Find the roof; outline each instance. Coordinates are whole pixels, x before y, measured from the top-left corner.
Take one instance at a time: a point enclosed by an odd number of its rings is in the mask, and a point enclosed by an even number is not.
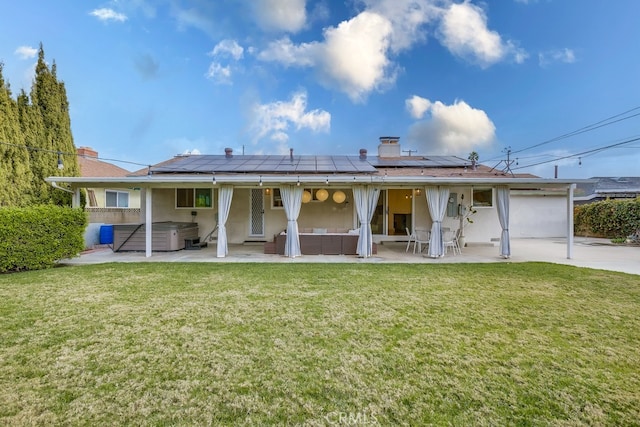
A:
[[[605,197],[608,195],[619,194],[636,195],[640,194],[640,177],[592,177],[589,182],[585,182],[577,184],[576,193],[576,198],[585,200],[592,199],[599,197]]]
[[[82,177],[116,177],[129,175],[131,172],[125,169],[109,163],[101,161],[96,158],[87,156],[78,156],[78,162],[80,169],[80,173]]]
[[[49,177],[46,181],[70,184],[72,188],[85,187],[137,187],[174,188],[178,186],[229,184],[249,187],[263,183],[272,186],[300,183],[306,186],[331,184],[349,186],[355,184],[368,184],[388,186],[455,185],[493,186],[506,185],[513,189],[567,188],[573,184],[585,180],[565,179],[544,179],[528,174],[511,174],[479,164],[474,169],[467,160],[452,156],[401,156],[397,157],[357,156],[333,156],[239,155],[228,154],[224,155],[182,155],[132,173],[117,174],[101,177]]]

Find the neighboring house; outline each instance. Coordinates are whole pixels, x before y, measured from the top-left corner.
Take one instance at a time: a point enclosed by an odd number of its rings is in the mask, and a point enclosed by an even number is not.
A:
[[[140,224],[167,222],[197,223],[199,236],[203,238],[218,227],[218,256],[226,256],[228,243],[271,242],[276,235],[287,232],[285,253],[296,256],[298,233],[359,233],[358,255],[370,257],[372,242],[407,240],[406,229],[427,228],[431,230],[430,256],[440,256],[442,227],[459,229],[466,212],[475,211],[463,232],[467,244],[501,244],[500,253],[509,257],[509,237],[567,237],[567,256],[570,257],[573,237],[573,189],[577,180],[544,179],[529,175],[506,174],[455,156],[402,155],[398,137],[381,137],[377,155],[370,155],[364,148],[355,156],[335,155],[326,156],[296,155],[291,150],[289,155],[235,155],[230,148],[220,155],[181,155],[128,176],[88,177],[51,177],[46,180],[68,183],[76,192],[76,203],[81,188],[100,188],[121,191],[134,187],[142,189]],[[144,231],[146,256],[152,253],[151,226]]]
[[[140,189],[123,188],[93,187],[91,188],[86,188],[87,201],[86,206],[89,208],[112,208],[117,209],[140,208]],[[131,172],[125,169],[98,159],[98,152],[88,147],[79,147],[77,150],[78,160],[81,176],[85,178],[123,177],[131,174]]]
[[[76,152],[82,178],[98,180],[91,186],[85,187],[86,202],[85,209],[89,216],[89,223],[84,236],[86,247],[90,248],[101,243],[100,230],[103,225],[108,224],[136,223],[140,221],[140,189],[129,187],[102,185],[101,180],[117,177],[124,177],[130,175],[130,171],[107,162],[99,160],[98,152],[88,147],[79,147]]]
[[[578,183],[575,192],[574,203],[578,205],[611,199],[634,199],[640,196],[640,177],[592,177],[592,182]]]

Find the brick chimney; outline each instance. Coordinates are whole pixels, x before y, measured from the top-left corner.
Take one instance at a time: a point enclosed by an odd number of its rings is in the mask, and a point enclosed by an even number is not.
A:
[[[83,147],[85,146],[77,148],[77,155],[82,157],[89,158],[97,158],[98,156],[98,152],[89,147]]]
[[[228,158],[232,158],[233,156],[233,149],[231,148],[225,148],[225,157]]]

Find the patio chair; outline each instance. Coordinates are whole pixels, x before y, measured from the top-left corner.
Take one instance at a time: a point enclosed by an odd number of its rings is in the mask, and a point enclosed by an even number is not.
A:
[[[447,229],[447,230],[443,231],[443,242],[445,249],[445,253],[448,253],[449,248],[452,248],[453,254],[461,254],[461,249],[459,243],[459,237],[460,231],[459,229],[455,230],[451,230]]]
[[[418,248],[418,252],[421,253],[423,250],[422,246],[424,243],[425,247],[428,247],[430,238],[430,233],[428,230],[424,230],[416,229],[415,232],[414,246],[413,253],[416,254],[416,247]]]
[[[408,252],[408,250],[413,240],[414,242],[416,237],[415,234],[416,233],[411,233],[408,228],[409,227],[405,227],[406,233],[408,237],[408,241],[405,252]]]

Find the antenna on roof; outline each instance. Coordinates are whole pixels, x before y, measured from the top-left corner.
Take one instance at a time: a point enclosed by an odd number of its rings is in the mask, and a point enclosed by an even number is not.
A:
[[[407,152],[409,157],[411,157],[412,153],[417,153],[418,150],[414,150],[408,149],[410,150],[402,150],[403,152]]]

